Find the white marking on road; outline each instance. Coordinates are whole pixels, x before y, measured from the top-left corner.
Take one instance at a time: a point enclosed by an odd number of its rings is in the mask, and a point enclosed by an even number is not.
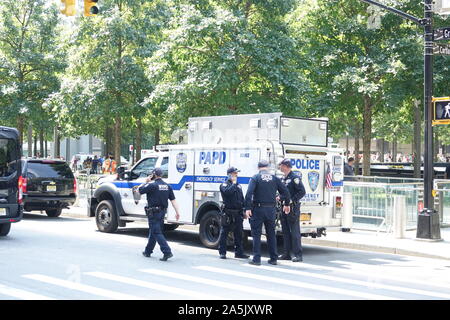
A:
[[[376,288],[407,293],[412,294],[429,296],[446,299],[450,299],[450,294],[435,292],[411,288],[382,284],[377,282],[357,280],[338,277],[334,276],[317,274],[315,273],[289,269],[278,268],[267,266],[253,266],[248,264],[244,264],[244,266],[263,269],[271,271],[291,274],[304,276],[309,278],[312,277],[320,279],[333,281],[351,284],[355,285],[364,286],[370,288]]]
[[[228,282],[219,281],[205,278],[206,277],[199,277],[183,274],[171,272],[155,269],[141,269],[138,271],[149,273],[151,274],[164,276],[182,280],[194,282],[206,285],[208,285],[244,292],[249,293],[253,295],[255,294],[271,297],[277,299],[295,300],[298,299],[308,300],[311,299],[302,296],[282,293],[248,286],[245,286]]]
[[[397,300],[397,298],[381,295],[373,294],[352,290],[337,288],[334,287],[307,283],[291,280],[255,274],[226,269],[219,268],[206,266],[199,266],[194,268],[206,271],[219,273],[226,274],[239,277],[243,277],[258,280],[270,282],[275,283],[280,285],[284,285],[308,289],[343,295],[353,296],[359,299],[366,298],[364,299],[381,300]]]
[[[37,294],[27,291],[19,289],[9,287],[4,285],[0,285],[0,294],[13,297],[16,298],[26,300],[54,300],[54,299],[43,295]]]
[[[106,297],[111,299],[124,300],[136,300],[141,299],[139,297],[109,290],[103,289],[88,285],[56,278],[38,274],[29,274],[27,275],[23,275],[23,277],[50,284],[58,286],[91,294]]]
[[[368,277],[368,276],[383,279],[399,282],[405,282],[409,284],[414,284],[427,286],[440,287],[447,289],[450,289],[448,284],[431,283],[428,281],[423,281],[411,278],[403,278],[396,275],[389,275],[385,273],[381,273],[379,268],[388,267],[386,266],[372,265],[346,261],[334,260],[329,262],[333,263],[342,264],[352,268],[353,269],[347,269],[335,267],[331,267],[311,265],[302,263],[302,266],[308,267],[321,268],[319,269],[329,270],[357,275]]]
[[[202,293],[190,290],[187,290],[175,287],[138,280],[132,278],[115,275],[102,272],[85,272],[84,274],[104,279],[110,280],[142,287],[146,288],[153,289],[173,294],[181,295],[186,296],[192,299],[224,299],[221,297]]]

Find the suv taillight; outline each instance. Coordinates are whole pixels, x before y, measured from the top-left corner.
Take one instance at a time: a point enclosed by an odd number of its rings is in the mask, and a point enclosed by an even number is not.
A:
[[[20,176],[18,182],[18,203],[21,204],[22,204],[23,200],[23,194],[27,192],[27,179]]]
[[[73,187],[74,193],[77,193],[77,181],[75,177],[74,180]]]

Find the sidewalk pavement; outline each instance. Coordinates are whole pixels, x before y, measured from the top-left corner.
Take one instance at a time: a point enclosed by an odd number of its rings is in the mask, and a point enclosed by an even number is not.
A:
[[[415,256],[428,258],[443,259],[450,260],[450,228],[441,228],[441,237],[444,241],[438,241],[416,240],[416,230],[412,231],[405,231],[405,239],[395,239],[392,233],[388,234],[384,232],[366,231],[352,229],[350,232],[332,231],[328,231],[326,236],[318,238],[302,237],[302,243],[308,245],[314,245],[339,248],[351,249],[394,254]],[[72,207],[63,210],[63,215],[89,219],[86,207]]]

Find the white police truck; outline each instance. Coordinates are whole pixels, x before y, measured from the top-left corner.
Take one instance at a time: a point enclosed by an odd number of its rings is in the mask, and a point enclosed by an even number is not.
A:
[[[176,221],[175,212],[170,205],[165,221],[165,230],[172,230],[181,224],[195,225],[200,223],[200,240],[206,247],[214,248],[218,245],[219,229],[219,213],[222,202],[219,187],[227,178],[226,171],[231,165],[241,170],[238,181],[243,187],[244,196],[251,177],[257,173],[257,162],[264,159],[269,161],[272,172],[281,175],[277,168],[280,161],[285,158],[290,159],[294,170],[299,174],[306,189],[306,195],[301,201],[301,231],[303,236],[319,237],[325,234],[327,228],[340,228],[342,220],[343,172],[343,150],[328,144],[328,119],[311,119],[286,117],[279,113],[218,116],[190,118],[186,132],[187,144],[160,146],[138,162],[128,171],[121,172],[117,176],[101,180],[89,201],[89,216],[95,216],[98,229],[103,232],[113,232],[131,222],[147,222],[144,209],[147,203],[145,194],[137,201],[133,196],[132,187],[142,184],[154,167],[161,167],[164,173],[163,179],[172,186],[180,208],[180,219]],[[244,220],[245,237],[250,234],[249,222]],[[277,231],[282,232],[278,222]]]

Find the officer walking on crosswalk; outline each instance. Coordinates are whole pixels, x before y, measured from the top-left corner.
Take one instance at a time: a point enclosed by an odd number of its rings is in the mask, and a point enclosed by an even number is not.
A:
[[[257,265],[261,265],[261,243],[262,225],[264,224],[266,232],[267,241],[270,255],[269,264],[276,265],[278,256],[277,249],[275,225],[276,217],[276,193],[279,192],[284,202],[283,211],[289,214],[290,208],[289,204],[290,200],[289,191],[279,178],[269,172],[269,163],[263,160],[258,163],[258,168],[260,172],[251,178],[245,198],[246,218],[249,218],[253,240],[253,260],[250,261],[250,264]]]
[[[305,189],[300,177],[292,171],[292,165],[290,159],[284,159],[280,164],[280,169],[284,175],[282,179],[283,183],[287,186],[291,199],[290,205],[291,209],[290,214],[282,213],[280,219],[282,228],[284,248],[284,254],[279,257],[280,260],[292,260],[294,262],[299,262],[303,261],[302,256],[301,236],[300,229],[300,200],[306,193]],[[295,257],[291,258],[291,250],[293,253]],[[280,198],[281,201],[286,200],[281,197]]]
[[[159,260],[166,261],[173,256],[170,248],[163,234],[164,223],[164,219],[168,206],[168,200],[170,200],[176,212],[176,220],[178,221],[180,216],[178,204],[177,204],[172,187],[162,180],[163,171],[159,168],[155,168],[147,179],[145,184],[140,185],[137,191],[141,194],[147,194],[148,206],[145,208],[148,219],[149,227],[149,237],[147,246],[142,254],[146,257],[150,257],[157,241],[164,256]]]
[[[224,206],[221,215],[221,226],[219,238],[219,253],[221,259],[226,259],[226,251],[228,235],[231,229],[233,232],[234,240],[235,258],[241,258],[246,259],[250,256],[244,254],[242,240],[243,227],[244,199],[242,187],[237,181],[239,169],[231,166],[227,171],[228,179],[220,186],[220,190],[222,197]]]

